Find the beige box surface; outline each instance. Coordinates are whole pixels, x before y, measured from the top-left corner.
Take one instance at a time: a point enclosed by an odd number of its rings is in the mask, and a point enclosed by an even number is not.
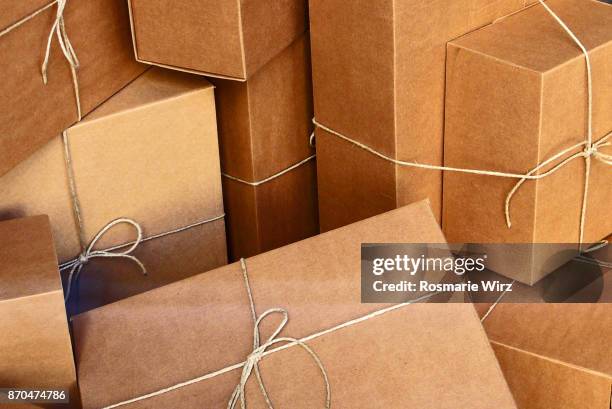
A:
[[[91,258],[83,270],[75,296],[76,311],[86,310],[119,299],[225,264],[226,250],[213,86],[202,78],[152,68],[66,133],[71,160],[70,166],[66,164],[65,145],[59,136],[33,156],[0,179],[0,217],[4,218],[43,213],[49,214],[60,263],[75,259],[108,223],[119,218],[129,218],[142,225],[144,240],[132,254],[143,262],[148,272],[147,277],[143,275],[137,264],[124,258]],[[133,226],[122,224],[114,227],[101,237],[93,249],[98,250],[125,244],[137,239]],[[71,167],[82,220],[82,231],[76,221],[68,174]],[[67,268],[63,273],[64,279],[70,273]],[[114,252],[128,250],[124,246]]]

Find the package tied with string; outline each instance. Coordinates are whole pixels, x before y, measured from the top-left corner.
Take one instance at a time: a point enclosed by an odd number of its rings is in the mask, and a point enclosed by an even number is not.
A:
[[[386,242],[445,243],[427,202],[420,202],[320,235],[76,316],[73,322],[79,380],[85,408],[226,408],[240,408],[243,397],[248,408],[267,408],[261,386],[274,407],[308,408],[327,407],[326,400],[331,397],[331,407],[364,408],[417,407],[490,409],[515,407],[473,307],[467,304],[360,304],[361,243]],[[427,277],[433,281],[441,278],[433,272]]]
[[[439,165],[443,162],[444,101],[446,48],[447,42],[490,23],[496,19],[519,10],[534,0],[491,0],[413,1],[379,0],[351,2],[344,0],[311,0],[309,4],[316,120],[321,126],[317,127],[317,170],[321,230],[326,231],[428,197],[437,218],[441,220],[442,174],[439,170],[402,166],[376,156],[337,136],[337,132],[392,159]]]
[[[213,86],[202,78],[152,68],[81,121],[54,139],[30,158],[0,178],[0,217],[4,218],[41,213],[49,214],[52,226],[66,291],[70,291],[71,312],[87,310],[227,263]]]
[[[49,220],[47,216],[34,216],[0,222],[0,296],[0,383],[0,388],[29,389],[34,388],[42,390],[53,389],[67,391],[70,403],[61,407],[80,408],[79,401],[76,373],[61,283]],[[1,406],[6,409],[15,408],[39,408],[38,404],[31,403],[9,404],[5,402]]]
[[[129,0],[134,50],[137,61],[193,73],[242,81],[246,80],[307,30],[307,0],[207,0],[184,0],[169,2],[165,0]]]
[[[245,82],[211,79],[215,86],[225,206],[227,214],[229,253],[232,259],[247,257],[300,240],[318,233],[316,194],[316,175],[314,150],[309,144],[312,114],[312,95],[310,71],[310,54],[308,36],[304,35],[275,57]]]
[[[118,91],[144,71],[146,66],[135,62],[131,45],[128,12],[125,2],[117,0],[22,0],[18,1],[3,1],[0,5],[0,79],[0,145],[0,175],[4,174],[47,142]]]
[[[448,44],[448,54],[445,148],[445,166],[499,172],[500,176],[471,174],[449,171],[444,173],[444,204],[443,229],[450,242],[475,243],[558,243],[554,246],[517,246],[517,252],[496,252],[487,246],[477,248],[488,253],[488,266],[494,271],[531,285],[612,232],[611,208],[612,198],[612,90],[612,6],[591,0],[552,0],[545,3],[559,21],[541,3]]]

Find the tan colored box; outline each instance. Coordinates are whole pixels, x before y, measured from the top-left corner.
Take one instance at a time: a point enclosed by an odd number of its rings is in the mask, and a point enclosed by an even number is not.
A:
[[[588,98],[584,55],[564,30],[540,4],[449,43],[448,58],[445,147],[445,166],[524,174],[554,155],[585,140]],[[578,243],[585,181],[585,158],[578,157],[550,176],[524,183],[510,202],[511,229],[507,226],[503,210],[506,197],[518,179],[446,172],[444,176],[444,231],[449,242],[487,243]],[[547,3],[562,18],[589,50],[593,79],[593,142],[598,141],[612,130],[612,77],[609,69],[612,62],[612,6],[600,2],[577,0],[552,0]],[[583,243],[597,242],[612,232],[611,204],[612,200],[612,173],[609,165],[592,156]],[[539,254],[534,249],[532,253],[515,255],[489,254],[488,266],[495,271],[530,285],[573,257],[572,251],[551,263],[550,254]],[[579,146],[541,170],[546,171],[585,147]],[[601,146],[601,153],[612,152],[608,147]]]
[[[219,126],[221,163],[225,176],[223,180],[225,208],[227,213],[228,239],[231,258],[249,257],[305,238],[318,233],[318,224],[316,194],[316,165],[314,159],[314,149],[309,146],[313,114],[309,40],[305,34],[268,63],[247,81],[243,83],[225,80],[212,80],[216,87],[217,115]],[[299,163],[301,165],[273,179],[269,179]]]
[[[74,361],[61,284],[49,221],[47,216],[37,216],[0,222],[0,317],[0,388],[31,389],[61,389],[69,392],[71,404],[61,407],[78,407],[79,399]],[[40,406],[33,404],[3,404],[2,408],[35,408]]]
[[[206,1],[192,0],[177,0],[170,2],[163,0],[129,0],[134,48],[137,60],[171,69],[176,69],[204,75],[244,81],[289,45],[307,30],[306,16],[307,5],[305,0],[210,0]]]
[[[48,84],[44,85],[41,73],[47,42],[56,17],[57,2],[49,0],[21,0],[17,1],[1,1],[0,8],[0,92],[0,175],[4,174],[51,139],[78,120],[77,108],[70,65],[62,53],[55,33],[52,38],[48,70]],[[125,2],[117,0],[68,0],[64,14],[66,31],[80,64],[77,74],[82,114],[85,115],[122,88],[144,71],[146,66],[135,62],[131,45],[128,12]],[[40,12],[27,21],[27,17],[40,10]],[[21,20],[22,24],[8,30]]]
[[[430,1],[424,2],[381,0],[350,2],[343,0],[311,0],[310,7],[315,113],[319,123],[391,158],[440,165],[443,160],[444,102],[446,42],[485,25],[500,17],[516,11],[533,0],[490,0]],[[400,167],[379,158],[319,128],[317,134],[319,201],[321,227],[324,231],[374,215],[423,198],[430,198],[435,216],[441,220],[442,176],[439,171]]]
[[[77,316],[73,320],[80,382],[85,408],[97,408],[121,402],[217,371],[244,360],[253,350],[253,322],[247,289],[251,289],[254,308],[259,316],[272,307],[287,309],[289,319],[280,336],[302,338],[384,309],[390,305],[360,304],[361,243],[398,242],[444,243],[444,238],[426,202],[421,202],[248,259],[246,275],[237,263]],[[465,304],[407,304],[385,313],[305,341],[319,357],[329,376],[332,407],[360,408],[419,407],[468,408],[516,408],[472,306]],[[292,347],[263,357],[260,363],[262,375],[274,404],[280,407],[303,408],[324,407],[325,388],[319,368],[302,349]],[[232,370],[150,398],[121,406],[127,408],[165,408],[179,406],[184,409],[225,407],[240,377],[240,364]],[[253,379],[246,384],[248,407],[265,407]],[[280,323],[281,317],[272,316],[260,323],[262,345]]]
[[[72,165],[67,166],[63,138],[57,137],[34,155],[0,179],[0,218],[46,213],[50,217],[60,262],[78,259],[83,250],[108,223],[119,218],[129,218],[141,224],[145,239],[133,253],[145,266],[149,273],[145,277],[134,260],[93,257],[85,267],[73,299],[77,302],[76,311],[87,310],[227,263],[213,86],[202,78],[153,68],[66,132]],[[135,227],[123,224],[112,228],[95,244],[95,250],[126,244],[136,239]],[[83,224],[81,241],[75,216],[67,170],[71,168]],[[66,268],[63,272],[64,279],[70,272]],[[129,250],[124,247],[113,252]]]
[[[499,304],[485,320],[484,325],[513,394],[519,409],[548,409],[554,407],[568,409],[609,409],[612,402],[612,356],[610,352],[610,340],[612,336],[612,304]]]

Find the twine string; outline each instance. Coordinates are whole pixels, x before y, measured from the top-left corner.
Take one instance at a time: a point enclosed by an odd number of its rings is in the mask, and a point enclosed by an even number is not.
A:
[[[242,371],[240,381],[234,390],[229,400],[227,409],[235,409],[239,401],[241,409],[247,409],[245,389],[247,383],[254,370],[256,376],[257,382],[268,409],[274,409],[259,370],[259,362],[262,358],[267,350],[273,346],[280,343],[291,343],[299,346],[306,351],[317,365],[323,377],[326,389],[325,409],[329,409],[331,405],[331,391],[328,376],[322,362],[316,353],[305,343],[295,338],[287,337],[278,337],[288,322],[289,317],[287,310],[280,308],[273,308],[266,311],[257,318],[253,297],[248,277],[248,272],[245,259],[241,259],[240,262],[243,276],[249,300],[251,315],[254,321],[253,340],[253,350],[244,362]],[[274,314],[281,314],[283,318],[281,322],[269,338],[262,345],[260,342],[260,335],[259,328],[262,321]]]
[[[126,218],[120,218],[110,222],[100,230],[81,254],[76,258],[60,265],[60,271],[69,270],[67,284],[67,288],[65,296],[65,303],[70,299],[72,287],[78,280],[82,269],[91,259],[98,258],[122,258],[130,260],[137,264],[144,275],[148,275],[146,269],[141,261],[131,254],[138,246],[143,238],[141,226],[133,220]],[[137,237],[133,244],[123,251],[93,250],[97,243],[105,234],[115,226],[121,224],[127,224],[132,226],[136,229]]]
[[[252,182],[236,177],[222,171],[222,176],[228,179],[244,184],[254,187],[256,187],[269,182],[284,175],[285,174],[295,169],[304,165],[312,160],[316,158],[316,154],[312,154],[306,158],[272,175],[261,180]],[[314,130],[309,137],[309,145],[311,148],[315,148]]]
[[[78,58],[67,33],[65,25],[64,12],[68,0],[55,0],[11,25],[0,32],[1,37],[11,32],[50,8],[54,5],[57,5],[56,15],[48,35],[46,45],[43,62],[41,66],[41,73],[43,82],[46,86],[48,82],[48,67],[50,58],[52,42],[55,36],[63,54],[70,67],[77,111],[77,117],[79,122],[82,118],[82,113],[79,87],[77,71],[80,64]]]

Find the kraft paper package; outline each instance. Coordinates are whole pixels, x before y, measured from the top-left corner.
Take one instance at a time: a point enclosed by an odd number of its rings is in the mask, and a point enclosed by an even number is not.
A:
[[[300,240],[318,233],[316,194],[316,165],[314,159],[314,149],[308,144],[312,128],[312,94],[310,70],[310,53],[308,36],[304,35],[278,55],[245,82],[222,80],[212,80],[216,87],[217,110],[225,206],[227,215],[229,252],[232,259],[252,256]]]
[[[314,336],[303,342],[319,357],[321,366],[302,348],[296,345],[259,357],[261,376],[271,399],[276,406],[298,408],[325,407],[326,387],[322,370],[327,374],[332,406],[347,407],[516,408],[472,305],[466,304],[360,304],[360,248],[362,243],[397,242],[445,243],[427,202],[420,202],[373,218],[247,259],[244,265],[236,263],[76,316],[73,321],[78,371],[84,407],[167,408],[216,408],[225,407],[241,377],[241,363],[253,352],[254,320],[252,308],[260,319],[260,342],[270,351],[281,344],[268,345],[267,341],[283,320],[281,312],[269,313],[269,309],[286,309],[288,322],[274,338]],[[255,376],[244,384],[248,407],[265,407]],[[183,387],[171,386],[194,380]]]
[[[47,216],[36,216],[0,222],[0,287],[0,381],[0,388],[31,388],[64,390],[69,393],[72,404],[62,406],[74,408],[79,400],[76,373],[61,283],[49,220]],[[35,408],[40,406],[33,404],[3,404],[2,408]]]
[[[446,42],[488,24],[497,19],[521,9],[534,0],[463,0],[450,2],[432,1],[422,2],[383,0],[348,2],[344,0],[312,0],[309,5],[316,121],[320,125],[316,132],[320,219],[321,229],[325,231],[425,198],[430,198],[436,219],[441,220],[442,176],[439,171],[399,166],[378,157],[335,134],[339,133],[392,159],[442,165],[443,155],[444,105]],[[349,203],[351,212],[345,211]]]
[[[518,187],[508,203],[509,227],[504,212],[505,200],[520,179],[445,172],[443,229],[449,242],[484,243],[560,243],[541,252],[542,247],[526,246],[515,254],[490,251],[488,264],[492,270],[531,285],[576,255],[580,242],[583,249],[611,234],[612,169],[606,155],[612,154],[612,149],[604,144],[612,129],[612,77],[609,69],[612,62],[612,6],[591,0],[551,0],[546,3],[567,25],[588,50],[592,69],[592,139],[597,153],[589,158],[590,166],[587,180],[583,143],[588,134],[588,91],[585,58],[579,47],[542,5],[536,5],[448,44],[445,150],[445,166],[497,171],[523,175],[551,158],[555,159],[539,170],[540,174],[559,166],[554,173],[536,180],[528,180]],[[588,186],[583,223],[581,223],[586,180]],[[575,159],[563,163],[573,155]],[[484,246],[481,251],[492,250]]]
[[[561,407],[565,409],[609,409],[611,404],[612,378],[612,355],[610,351],[610,340],[612,336],[612,303],[596,304],[498,304],[487,317],[483,323],[519,409],[545,409],[553,407]],[[608,287],[612,279],[612,273],[608,272],[606,280]]]
[[[208,76],[244,81],[303,34],[307,29],[307,2],[303,0],[207,0],[177,0],[170,2],[163,0],[127,0],[131,18],[134,51],[138,61]]]
[[[90,309],[226,264],[226,249],[213,85],[199,77],[156,69],[151,69],[66,132],[65,136],[57,137],[31,157],[0,179],[0,218],[46,213],[50,217],[66,292],[70,291],[71,313]],[[113,254],[124,253],[137,258],[101,256],[97,250],[107,250]],[[138,225],[142,230],[142,241],[134,243],[138,238]]]
[[[68,1],[62,14],[68,43],[72,45],[76,59],[71,60],[76,68],[73,76],[71,65],[59,46],[54,24],[57,18],[58,2],[49,0],[21,0],[17,1],[3,1],[0,5],[0,76],[3,80],[0,84],[0,175],[4,174],[47,142],[79,119],[76,94],[78,90],[81,114],[85,115],[122,88],[143,72],[147,66],[135,62],[131,43],[127,4],[121,0],[88,0]],[[42,66],[49,38],[51,38],[47,70],[47,84],[43,83]]]

